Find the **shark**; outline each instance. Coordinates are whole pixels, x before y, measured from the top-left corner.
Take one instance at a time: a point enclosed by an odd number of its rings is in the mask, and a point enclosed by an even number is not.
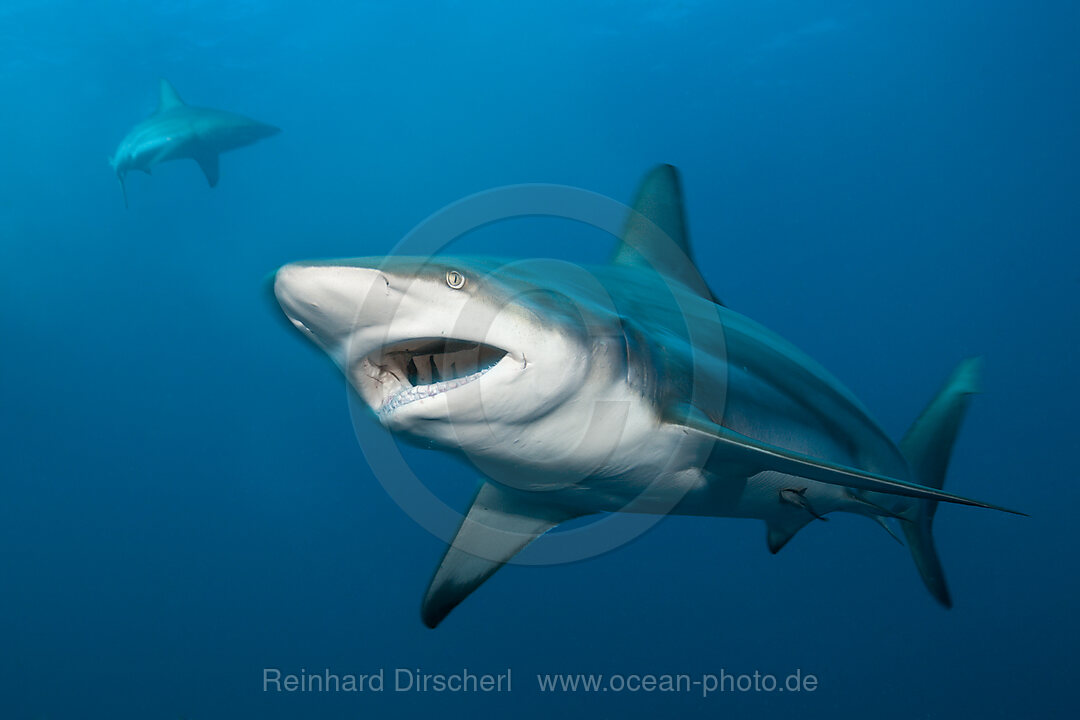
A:
[[[161,79],[158,106],[152,115],[134,126],[121,141],[110,161],[120,183],[126,208],[128,204],[125,180],[128,171],[139,170],[149,174],[154,166],[171,160],[192,159],[200,166],[210,187],[216,187],[219,180],[219,157],[221,153],[251,144],[280,132],[280,128],[233,113],[214,109],[191,106],[184,102],[168,80]]]
[[[689,244],[680,176],[672,165],[654,167],[642,180],[610,264],[587,268],[586,274],[554,272],[545,264],[509,262],[486,257],[391,256],[291,263],[275,271],[272,292],[291,325],[328,354],[371,414],[390,432],[417,444],[464,457],[484,478],[423,595],[420,618],[431,629],[527,545],[564,522],[608,512],[757,519],[765,523],[768,550],[778,553],[801,529],[838,511],[868,517],[907,545],[926,589],[945,608],[953,604],[933,536],[934,515],[941,502],[1017,512],[943,490],[952,448],[972,396],[979,391],[981,359],[962,360],[900,441],[891,440],[851,391],[793,344],[721,303],[703,280]]]

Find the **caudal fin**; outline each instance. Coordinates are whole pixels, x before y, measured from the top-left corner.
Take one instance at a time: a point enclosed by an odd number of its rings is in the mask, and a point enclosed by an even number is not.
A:
[[[961,362],[945,384],[907,432],[899,446],[913,471],[913,479],[922,485],[942,490],[954,442],[973,394],[980,392],[981,358],[972,358]],[[904,521],[900,523],[913,558],[924,583],[933,596],[945,607],[951,607],[952,603],[941,562],[933,541],[932,523],[939,501],[921,499],[905,514]]]

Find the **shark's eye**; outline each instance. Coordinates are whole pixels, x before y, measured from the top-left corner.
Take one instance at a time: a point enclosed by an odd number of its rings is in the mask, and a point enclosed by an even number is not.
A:
[[[446,274],[446,282],[449,287],[453,289],[461,289],[466,283],[466,279],[463,273],[456,270],[448,270]]]

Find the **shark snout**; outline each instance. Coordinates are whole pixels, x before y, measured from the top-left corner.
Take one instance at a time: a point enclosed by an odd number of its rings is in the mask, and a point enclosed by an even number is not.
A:
[[[320,339],[330,339],[331,332],[333,323],[326,316],[326,309],[331,305],[329,296],[332,290],[326,270],[300,264],[290,264],[279,269],[275,276],[274,285],[274,293],[284,313],[297,328]]]
[[[274,274],[272,282],[272,293],[282,311],[295,327],[303,331],[308,332],[303,320],[305,314],[303,310],[304,306],[309,303],[305,300],[303,287],[304,283],[302,266],[296,265],[285,265]]]
[[[379,288],[387,288],[382,273],[372,268],[340,266],[310,263],[294,263],[280,268],[274,276],[273,292],[282,310],[294,326],[333,355],[355,332],[370,322],[372,303],[378,304]]]

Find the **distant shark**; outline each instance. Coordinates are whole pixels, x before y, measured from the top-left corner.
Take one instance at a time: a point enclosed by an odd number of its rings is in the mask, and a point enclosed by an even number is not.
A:
[[[943,486],[951,450],[971,396],[979,387],[979,361],[964,360],[898,444],[886,435],[851,392],[806,355],[780,337],[718,303],[695,268],[686,231],[680,183],[675,168],[661,165],[644,177],[611,265],[589,268],[589,280],[484,258],[379,257],[290,264],[278,269],[273,286],[277,301],[294,326],[329,354],[382,425],[403,437],[465,456],[487,476],[429,586],[420,611],[425,624],[434,628],[451,610],[531,541],[564,521],[596,513],[625,512],[756,518],[766,522],[768,549],[776,553],[804,526],[837,510],[867,516],[891,532],[898,523],[927,589],[946,608],[952,604],[931,532],[939,501],[1012,511],[945,492]]]
[[[226,151],[245,146],[280,132],[279,128],[232,113],[212,109],[195,107],[184,103],[173,86],[163,78],[160,82],[160,97],[157,109],[150,117],[134,126],[120,143],[110,162],[118,177],[127,207],[125,176],[130,170],[140,170],[149,174],[153,166],[172,160],[190,158],[198,163],[211,187],[216,187],[219,177],[219,155]]]

